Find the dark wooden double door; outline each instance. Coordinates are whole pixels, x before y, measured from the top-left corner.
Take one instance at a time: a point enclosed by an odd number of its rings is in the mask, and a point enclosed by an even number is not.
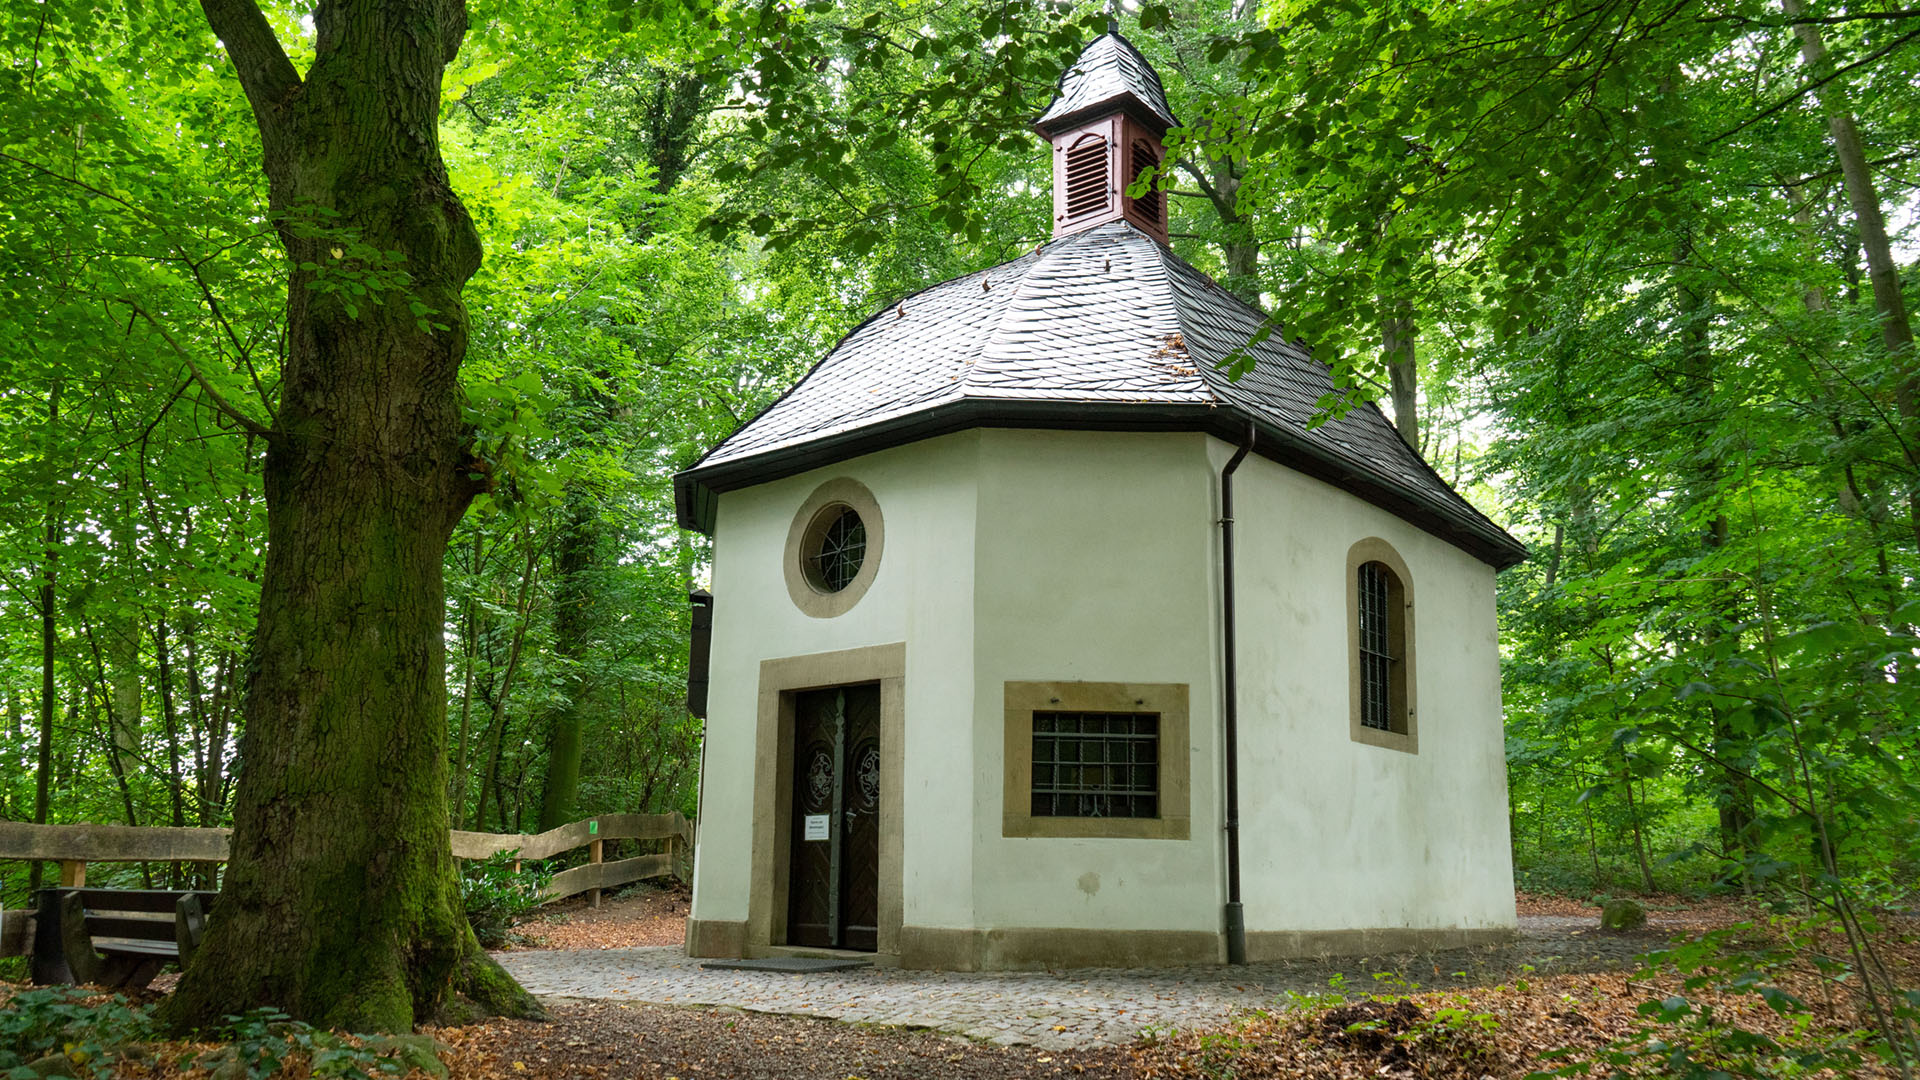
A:
[[[877,947],[878,872],[881,765],[879,738],[879,687],[877,682],[797,693],[795,707],[787,944],[872,951]]]

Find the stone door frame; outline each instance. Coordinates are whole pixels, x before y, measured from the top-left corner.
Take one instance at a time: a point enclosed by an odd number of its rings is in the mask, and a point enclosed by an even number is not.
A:
[[[745,954],[761,957],[785,947],[792,820],[793,751],[795,699],[798,692],[861,683],[879,683],[881,781],[878,892],[877,960],[897,962],[903,913],[903,827],[905,646],[904,642],[761,661],[755,742],[752,854]]]

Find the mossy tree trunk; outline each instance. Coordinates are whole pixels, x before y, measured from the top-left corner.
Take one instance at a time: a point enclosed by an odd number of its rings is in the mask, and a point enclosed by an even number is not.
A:
[[[451,530],[478,488],[456,380],[468,338],[461,289],[481,261],[477,232],[449,184],[436,139],[442,75],[467,29],[463,0],[321,0],[314,10],[315,62],[302,78],[252,0],[202,0],[206,16],[230,54],[261,131],[271,208],[289,257],[288,351],[265,463],[268,542],[247,692],[230,864],[206,942],[164,1010],[174,1028],[205,1026],[252,1007],[272,1005],[320,1026],[402,1032],[435,1014],[456,989],[490,1011],[533,1015],[539,1007],[479,950],[465,921],[448,840],[442,562]]]

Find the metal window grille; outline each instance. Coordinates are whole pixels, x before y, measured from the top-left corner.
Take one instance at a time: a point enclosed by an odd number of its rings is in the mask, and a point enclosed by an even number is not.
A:
[[[853,581],[863,564],[866,541],[865,525],[854,510],[846,509],[828,527],[822,535],[817,550],[809,559],[821,587],[830,592],[839,592]]]
[[[1159,713],[1036,712],[1033,717],[1033,780],[1031,813],[1035,816],[1158,818]]]
[[[1395,730],[1390,706],[1394,658],[1390,652],[1390,571],[1379,562],[1369,562],[1360,566],[1358,572],[1359,646],[1361,670],[1361,722],[1364,726],[1385,731]]]

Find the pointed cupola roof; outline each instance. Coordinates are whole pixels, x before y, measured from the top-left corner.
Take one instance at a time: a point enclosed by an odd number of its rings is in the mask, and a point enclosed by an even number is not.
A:
[[[1207,432],[1237,445],[1254,432],[1254,452],[1344,489],[1503,569],[1524,559],[1525,547],[1475,509],[1403,442],[1381,411],[1370,403],[1317,427],[1308,427],[1321,399],[1335,390],[1327,367],[1278,335],[1247,347],[1268,317],[1228,292],[1129,220],[1117,219],[1066,236],[1009,263],[949,281],[886,305],[851,332],[794,387],[674,479],[679,521],[686,528],[711,532],[719,493],[781,478],[886,448],[977,427]],[[1234,382],[1217,365],[1243,347],[1256,361],[1252,371]]]
[[[1065,128],[1103,113],[1123,110],[1157,129],[1159,135],[1178,125],[1156,72],[1146,58],[1114,29],[1090,42],[1077,61],[1061,77],[1054,100],[1034,124],[1035,130],[1046,138]]]

